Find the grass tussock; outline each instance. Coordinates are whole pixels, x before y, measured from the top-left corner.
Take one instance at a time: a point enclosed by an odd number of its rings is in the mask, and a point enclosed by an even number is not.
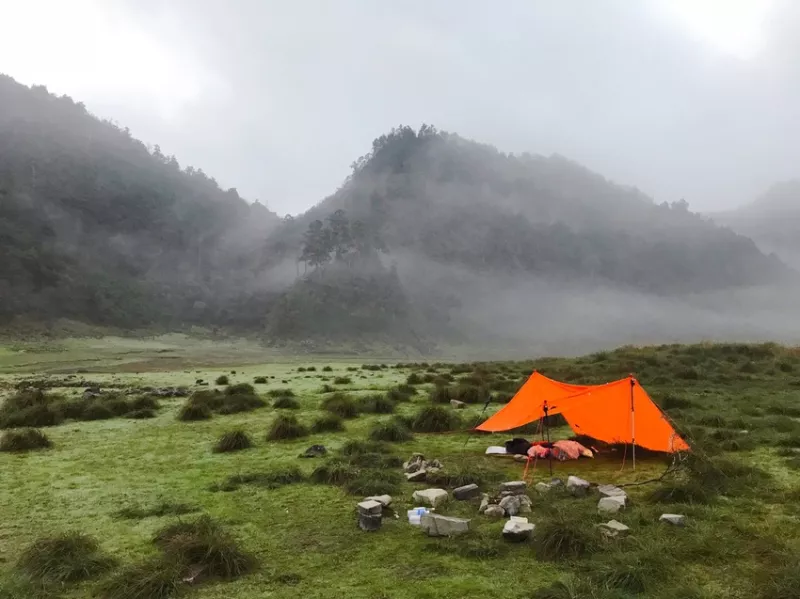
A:
[[[335,414],[326,414],[316,419],[312,425],[311,430],[313,433],[334,432],[340,432],[345,430],[343,419]]]
[[[157,532],[153,540],[167,555],[190,567],[201,569],[203,578],[233,579],[253,571],[257,563],[254,557],[240,548],[235,539],[219,524],[206,515],[195,521],[180,523],[166,527]]]
[[[402,422],[397,419],[376,423],[371,429],[369,433],[369,439],[376,441],[382,441],[398,443],[399,442],[405,442],[413,440],[413,434]]]
[[[299,409],[300,406],[297,400],[292,397],[286,396],[276,398],[273,402],[273,408],[280,409]]]
[[[454,398],[451,388],[445,384],[446,385],[437,385],[431,392],[429,396],[430,401],[435,404],[449,404],[450,400]]]
[[[435,405],[423,407],[419,410],[415,416],[412,423],[412,429],[416,432],[443,432],[459,430],[462,426],[461,418],[453,411],[442,406]]]
[[[352,380],[351,377],[347,376],[340,376],[334,378],[333,383],[335,385],[348,385],[352,384]]]
[[[101,599],[168,599],[178,596],[185,584],[181,581],[185,567],[179,561],[159,557],[126,567],[99,585],[96,595]]]
[[[537,526],[534,538],[534,546],[538,559],[550,561],[558,561],[581,558],[598,551],[600,547],[600,540],[598,531],[594,527],[592,521],[580,513],[571,513],[566,510],[556,510],[552,516]]]
[[[494,530],[478,529],[457,537],[430,539],[424,547],[426,551],[437,554],[452,556],[473,560],[481,560],[503,558],[509,553],[511,546]]]
[[[281,388],[277,389],[273,389],[268,391],[268,395],[273,398],[282,397],[295,397],[295,393],[292,389],[288,388]]]
[[[371,394],[371,395],[360,397],[357,402],[357,407],[358,411],[363,413],[384,414],[389,414],[394,412],[396,408],[396,403],[385,395],[377,394]]]
[[[479,464],[466,462],[454,463],[448,461],[443,469],[438,472],[428,474],[427,480],[431,485],[454,488],[470,484],[476,484],[481,487],[485,488],[489,485],[499,482],[504,475],[496,470]]]
[[[186,422],[206,420],[210,419],[212,416],[212,412],[207,406],[198,404],[186,403],[179,411],[177,417],[178,420]]]
[[[182,407],[178,417],[181,420],[204,420],[203,414],[208,413],[210,418],[213,413],[225,415],[252,411],[267,405],[265,401],[256,394],[252,385],[245,383],[228,386],[224,392],[219,390],[202,390],[194,392]]]
[[[400,492],[400,485],[405,481],[400,473],[394,470],[372,469],[362,469],[356,477],[351,480],[344,483],[344,488],[348,493],[359,496],[366,496],[386,494],[395,495]]]
[[[360,475],[360,471],[358,467],[345,460],[339,459],[331,459],[315,468],[312,472],[310,478],[314,483],[341,486],[355,479]]]
[[[215,380],[215,384],[220,386],[224,386],[229,384],[229,377],[226,375],[219,375]]]
[[[48,584],[59,584],[76,582],[90,579],[105,573],[115,565],[114,560],[102,553],[96,540],[86,535],[75,532],[69,532],[57,536],[39,539],[23,551],[17,563],[18,570],[35,581]]]
[[[305,477],[300,469],[296,466],[286,466],[267,471],[233,475],[227,478],[223,483],[212,486],[211,491],[217,491],[230,492],[236,490],[245,485],[254,486],[262,488],[273,489],[283,486],[296,483],[303,482]]]
[[[239,451],[251,448],[253,443],[249,435],[245,432],[241,430],[235,430],[223,434],[218,440],[214,446],[213,453],[222,453]]]
[[[6,431],[0,437],[0,452],[20,452],[50,448],[52,444],[48,437],[41,431],[37,429],[27,428],[25,429],[17,429]]]
[[[323,409],[342,418],[347,419],[355,418],[359,415],[358,404],[349,394],[341,393],[336,393],[322,401],[322,407]]]
[[[266,441],[291,440],[307,436],[309,433],[307,427],[300,423],[294,415],[279,414],[272,424],[266,436]]]
[[[253,378],[255,379],[253,380],[255,385],[261,385],[268,384],[268,380],[266,376],[258,376]]]

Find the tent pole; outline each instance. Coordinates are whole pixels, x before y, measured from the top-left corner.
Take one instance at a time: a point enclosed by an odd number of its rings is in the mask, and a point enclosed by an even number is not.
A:
[[[548,446],[550,445],[549,425],[548,410],[546,399],[543,405],[543,409],[545,414],[545,421],[546,437]],[[550,447],[548,447],[548,456],[549,468],[551,478],[553,474],[552,465],[552,452]]]
[[[634,472],[636,465],[635,440],[635,413],[634,394],[635,380],[631,374],[630,379],[630,393],[631,415],[631,427],[632,449],[632,465]]]

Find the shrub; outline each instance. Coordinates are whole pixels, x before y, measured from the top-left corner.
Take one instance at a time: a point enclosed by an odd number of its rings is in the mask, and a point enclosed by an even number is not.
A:
[[[284,440],[288,440],[300,438],[308,435],[308,431],[306,427],[300,423],[294,415],[279,414],[273,423],[266,436],[267,441]]]
[[[200,390],[194,392],[187,401],[188,404],[201,405],[212,411],[218,410],[224,403],[225,396],[220,390]]]
[[[147,561],[127,567],[102,583],[98,588],[98,596],[102,599],[166,599],[177,596],[185,584],[181,582],[183,567],[178,561],[161,558],[154,558]]]
[[[354,465],[342,459],[332,459],[320,465],[313,470],[310,477],[313,482],[320,484],[342,485],[359,477],[359,469]]]
[[[39,404],[19,409],[15,409],[10,406],[4,405],[0,414],[0,428],[6,428],[29,427],[34,428],[39,427],[54,426],[60,424],[64,418],[61,412],[52,405]]]
[[[297,372],[301,372],[301,373],[306,371],[306,368],[301,366],[297,370]]]
[[[230,384],[229,383],[229,377],[226,375],[221,375],[215,379],[215,384],[218,385],[222,386]]]
[[[453,393],[453,398],[466,403],[472,403],[472,404],[485,402],[489,395],[489,390],[482,386],[462,385],[457,386]]]
[[[114,565],[114,561],[100,552],[98,544],[92,537],[76,532],[70,532],[54,537],[39,539],[23,551],[17,563],[18,569],[32,579],[47,583],[66,583],[87,580],[105,572]]]
[[[407,383],[404,383],[397,386],[396,388],[399,393],[408,397],[414,396],[418,393],[417,389],[413,386]]]
[[[562,512],[558,512],[554,517],[538,526],[534,540],[537,556],[541,559],[553,561],[560,561],[566,559],[579,558],[592,553],[598,549],[599,540],[591,524],[581,521],[578,516],[571,517]]]
[[[266,406],[266,402],[256,395],[238,394],[233,395],[225,395],[222,405],[218,408],[217,412],[222,415],[247,412]]]
[[[0,452],[18,452],[52,447],[52,443],[44,433],[37,429],[22,429],[5,431],[0,439]]]
[[[378,394],[373,394],[371,395],[359,398],[357,404],[358,410],[365,413],[386,414],[394,412],[396,406],[395,402],[385,396]]]
[[[182,515],[198,511],[196,507],[188,504],[167,502],[162,502],[151,507],[131,506],[121,509],[114,513],[114,517],[121,519],[144,519],[150,517],[161,517],[169,515]]]
[[[273,389],[267,392],[270,397],[295,397],[295,394],[293,390],[288,388],[282,388],[280,389]]]
[[[371,364],[365,364],[361,366],[362,371],[363,370],[372,371],[378,371],[382,368],[378,365]]]
[[[223,434],[218,440],[213,449],[215,453],[231,452],[243,450],[252,447],[252,442],[250,437],[242,430],[236,430]]]
[[[341,376],[339,377],[335,377],[333,383],[336,385],[348,385],[352,383],[352,379],[350,377],[346,376]]]
[[[133,411],[142,410],[157,410],[160,406],[158,400],[154,397],[150,395],[144,395],[135,398],[128,403],[129,410]]]
[[[455,412],[441,406],[435,405],[422,408],[415,416],[412,425],[412,430],[419,432],[445,432],[459,429],[461,426],[461,419]]]
[[[331,366],[325,365],[322,369],[323,372],[332,372],[333,370]]]
[[[125,417],[132,419],[148,419],[155,418],[156,414],[154,410],[145,408],[146,409],[141,409],[132,411],[127,413]]]
[[[255,395],[255,390],[253,386],[247,383],[236,383],[238,384],[231,385],[225,389],[225,394],[229,396],[234,395]]]
[[[297,466],[288,466],[279,468],[271,471],[233,475],[229,477],[221,484],[213,485],[210,490],[217,491],[223,491],[227,492],[234,491],[243,485],[250,485],[272,489],[285,485],[303,481],[304,477],[303,474]]]
[[[347,492],[354,495],[366,496],[386,494],[393,495],[397,494],[400,490],[400,485],[404,479],[402,475],[398,472],[393,470],[373,469],[364,469],[354,478],[344,483],[344,487]]]
[[[370,439],[376,441],[399,442],[405,442],[413,439],[413,434],[403,423],[396,420],[389,420],[391,421],[378,423],[374,425],[369,434]]]
[[[503,557],[510,551],[510,545],[504,541],[502,537],[494,532],[478,529],[461,536],[437,539],[433,539],[424,547],[428,551],[445,555],[452,555],[469,559],[490,559]]]
[[[501,476],[497,471],[478,464],[458,463],[454,465],[447,464],[445,468],[435,473],[429,473],[426,480],[433,485],[456,488],[462,486],[470,484],[476,484],[483,487],[491,483],[498,482]]]
[[[653,590],[653,586],[664,582],[670,571],[669,566],[670,557],[669,553],[661,552],[657,555],[638,552],[627,553],[617,552],[594,566],[591,577],[603,587],[608,588],[619,589],[638,596],[643,593]]]
[[[255,559],[249,554],[240,549],[232,536],[208,516],[203,516],[193,523],[182,523],[164,528],[157,533],[154,540],[168,555],[172,555],[182,563],[202,568],[202,576],[207,577],[230,579],[243,575],[253,570],[256,564]]]
[[[328,414],[323,416],[322,416],[315,421],[312,426],[312,432],[316,433],[329,432],[339,432],[344,430],[343,419],[335,414]]]
[[[259,385],[267,384],[269,382],[268,381],[267,377],[263,376],[259,376],[254,378],[254,384]]]
[[[114,418],[115,414],[108,406],[102,403],[95,401],[86,406],[83,412],[83,419],[89,421],[102,420]]]
[[[343,393],[337,393],[325,399],[322,403],[322,408],[325,410],[343,418],[354,418],[358,416],[358,406],[351,396]]]
[[[207,406],[193,403],[192,402],[188,402],[182,406],[182,407],[178,413],[178,420],[185,421],[197,421],[210,419],[212,416],[211,410]]]
[[[300,406],[298,402],[293,397],[283,396],[285,397],[280,397],[274,400],[273,407],[277,409],[298,409]]]
[[[430,401],[434,403],[445,404],[449,403],[453,397],[451,393],[451,388],[448,386],[437,386],[430,392]]]
[[[423,379],[418,373],[412,372],[407,378],[406,383],[409,385],[418,385],[423,383]]]

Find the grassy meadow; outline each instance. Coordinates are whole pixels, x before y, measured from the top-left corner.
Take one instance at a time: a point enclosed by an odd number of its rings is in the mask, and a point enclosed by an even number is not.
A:
[[[138,342],[104,339],[0,348],[0,441],[28,424],[43,432],[48,446],[23,450],[9,440],[0,460],[0,599],[163,597],[226,598],[348,597],[352,599],[501,597],[511,599],[656,597],[779,599],[800,597],[800,351],[775,345],[709,345],[626,348],[577,358],[477,364],[401,364],[307,357],[288,360],[254,346],[164,338]],[[556,490],[538,496],[532,484],[551,479],[547,464],[538,463],[528,476],[536,532],[530,542],[510,545],[501,538],[503,522],[479,515],[476,503],[452,501],[437,512],[472,518],[472,532],[454,539],[429,538],[405,521],[413,490],[475,482],[490,493],[503,481],[521,479],[524,464],[483,455],[487,445],[500,445],[513,434],[469,435],[466,431],[480,421],[484,398],[493,395],[486,417],[501,406],[534,368],[559,381],[601,383],[633,373],[695,448],[660,481],[672,459],[638,453],[636,471],[620,449],[604,451],[594,459],[553,464],[553,476],[578,475],[592,482],[625,485],[632,505],[614,517],[631,528],[627,536],[606,539],[595,525],[612,517],[596,514],[597,493],[578,499]],[[390,492],[397,517],[386,517],[380,531],[366,534],[357,528],[355,506],[365,495]],[[416,451],[445,465],[436,483],[406,483],[399,464]],[[657,521],[662,512],[687,515],[688,525],[680,529]],[[327,447],[326,458],[298,458],[313,443]],[[182,582],[191,566],[208,562],[208,569],[191,582]],[[154,397],[162,388],[182,388],[180,397]],[[100,396],[82,400],[84,388],[101,387]],[[572,435],[564,426],[550,430],[554,440]],[[467,401],[465,410],[452,410],[449,398]],[[529,438],[538,434],[534,427],[521,432]]]

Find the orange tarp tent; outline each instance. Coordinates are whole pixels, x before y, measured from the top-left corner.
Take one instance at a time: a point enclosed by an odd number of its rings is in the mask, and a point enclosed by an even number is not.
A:
[[[576,434],[583,434],[604,442],[634,444],[655,451],[672,452],[689,450],[689,446],[676,432],[663,413],[651,399],[635,378],[631,377],[601,385],[573,385],[552,380],[535,371],[511,400],[500,410],[475,429],[481,431],[496,432],[514,429],[544,417],[546,406],[548,415],[561,414]]]

